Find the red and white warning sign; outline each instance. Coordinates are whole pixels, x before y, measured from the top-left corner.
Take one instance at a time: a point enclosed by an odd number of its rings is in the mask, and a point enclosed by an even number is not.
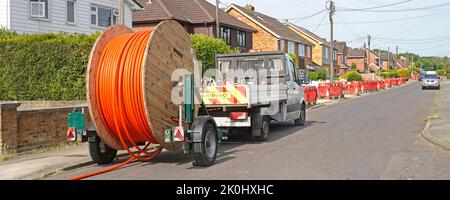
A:
[[[174,136],[173,140],[176,141],[177,141],[179,142],[184,141],[184,131],[183,127],[182,127],[178,126],[180,127],[176,127],[174,131]]]
[[[67,140],[70,141],[76,141],[76,132],[75,128],[71,127],[69,129],[68,127],[67,134]]]

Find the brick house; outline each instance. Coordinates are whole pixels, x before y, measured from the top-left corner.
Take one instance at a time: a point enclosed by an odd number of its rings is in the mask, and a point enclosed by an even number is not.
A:
[[[323,38],[304,28],[291,23],[287,23],[287,26],[292,30],[305,39],[310,42],[315,46],[312,50],[312,59],[313,65],[326,68],[328,72],[330,70],[331,60],[331,56],[330,43]],[[333,46],[333,58],[334,66],[337,66],[337,48]],[[334,74],[338,74],[340,68],[336,67],[334,69]]]
[[[395,54],[394,54],[390,52],[382,52],[381,54],[382,66],[382,70],[386,71],[394,68],[395,66]]]
[[[216,37],[216,7],[205,0],[137,0],[144,8],[144,10],[133,12],[133,28],[138,29],[157,26],[155,25],[164,20],[175,20],[185,27],[186,31],[191,34],[204,34],[212,37]],[[252,35],[256,30],[253,28],[238,20],[219,8],[220,33],[220,37],[224,40],[233,48],[239,48],[242,52],[246,52],[253,48]]]
[[[335,41],[336,46],[337,50],[337,66],[339,69],[339,75],[343,75],[344,74],[348,71],[349,67],[347,64],[347,50],[348,48],[346,42],[341,42]]]
[[[366,48],[364,48],[362,49],[366,51],[367,64],[368,66],[368,72],[374,73],[378,73],[378,71],[380,67],[380,62],[378,53],[376,53]]]
[[[306,64],[311,58],[311,51],[313,44],[309,42],[304,38],[300,36],[288,28],[281,22],[274,18],[255,11],[255,9],[251,4],[244,7],[232,4],[226,9],[227,13],[255,29],[257,30],[253,34],[253,49],[257,51],[279,51],[295,53],[299,57],[299,61],[298,65],[300,69],[306,70]]]
[[[366,52],[364,49],[354,48],[349,48],[351,47],[347,48],[347,58],[346,62],[349,67],[353,69],[353,65],[356,65],[356,70],[360,73],[364,73],[368,72],[368,66],[366,56]]]

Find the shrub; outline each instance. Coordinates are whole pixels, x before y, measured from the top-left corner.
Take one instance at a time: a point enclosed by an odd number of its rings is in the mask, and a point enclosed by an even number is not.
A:
[[[327,70],[325,68],[321,68],[316,71],[312,72],[309,73],[309,78],[312,80],[316,80],[314,81],[321,80],[326,80],[327,78]]]
[[[308,74],[310,80],[314,80],[314,81],[318,80],[318,75],[316,71],[309,72],[309,76]]]
[[[43,34],[21,35],[2,30],[0,33],[0,55],[0,99],[5,100],[85,100],[85,76],[86,68],[92,46],[99,34],[90,35],[78,34],[71,35],[62,33],[58,34]]]
[[[402,78],[409,78],[410,76],[410,71],[408,69],[404,68],[400,69],[398,69],[397,72],[397,77]]]
[[[362,79],[361,73],[360,75],[357,71],[351,70],[353,71],[349,71],[345,73],[342,77],[343,78],[347,80],[348,81],[361,81]]]
[[[447,73],[447,79],[450,79],[450,73]]]
[[[446,76],[446,70],[445,69],[441,69],[436,71],[439,76]]]
[[[357,67],[356,63],[352,62],[351,67],[352,70],[356,70],[357,68]]]
[[[237,49],[231,49],[226,43],[226,42],[220,39],[213,38],[203,34],[194,34],[189,36],[192,42],[194,50],[196,51],[196,56],[198,60],[202,62],[203,72],[207,70],[215,67],[215,54],[224,54],[237,53],[241,52]]]
[[[389,72],[384,71],[380,73],[380,76],[383,78],[389,78],[390,74]]]

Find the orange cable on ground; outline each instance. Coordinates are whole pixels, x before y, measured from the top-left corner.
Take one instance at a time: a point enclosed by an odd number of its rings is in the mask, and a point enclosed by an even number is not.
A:
[[[131,156],[131,158],[115,166],[102,170],[84,175],[70,178],[69,180],[78,180],[93,176],[114,170],[123,166],[135,160],[147,161],[156,157],[163,150],[160,145],[157,150],[149,151],[147,149],[150,144],[158,144],[153,134],[146,116],[143,95],[143,89],[142,74],[145,55],[148,41],[153,30],[147,30],[134,33],[119,35],[112,38],[106,45],[105,49],[102,54],[97,70],[96,84],[97,102],[101,116],[101,120],[107,129],[114,137],[119,139],[122,145],[128,152]],[[138,143],[146,142],[148,144],[144,148],[140,148]],[[133,153],[130,149],[130,145],[136,149],[138,153]]]

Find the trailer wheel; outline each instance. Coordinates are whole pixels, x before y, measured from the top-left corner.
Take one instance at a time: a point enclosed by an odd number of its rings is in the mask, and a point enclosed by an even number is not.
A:
[[[252,118],[252,135],[254,140],[257,141],[266,141],[269,139],[270,129],[270,117],[267,115],[262,116],[258,115],[257,115]]]
[[[218,146],[217,131],[215,127],[212,123],[208,122],[206,125],[206,129],[203,129],[201,134],[202,139],[202,143],[194,143],[194,161],[195,159],[194,165],[199,166],[206,167],[210,166],[214,164],[216,159]]]
[[[302,104],[302,105],[299,117],[298,119],[294,120],[294,124],[297,126],[304,126],[306,121],[306,108],[305,104]]]
[[[101,141],[99,136],[91,136],[96,138],[92,139],[94,140],[89,142],[89,151],[91,159],[97,164],[101,165],[104,164],[108,164],[112,162],[115,158],[117,154],[117,150],[111,148],[105,144]]]

